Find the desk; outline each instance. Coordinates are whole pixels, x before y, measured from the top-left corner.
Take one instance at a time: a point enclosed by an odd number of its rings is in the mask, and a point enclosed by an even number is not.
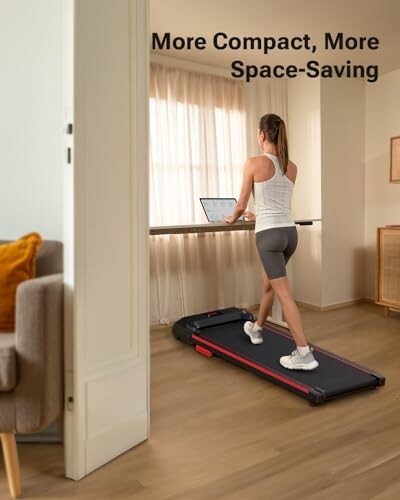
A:
[[[254,230],[255,226],[255,222],[251,221],[240,221],[233,224],[229,224],[224,222],[220,222],[200,224],[184,225],[166,226],[150,227],[149,235],[156,235],[183,234],[192,234],[209,233],[231,231],[250,230]],[[275,298],[272,309],[272,313],[270,317],[268,317],[268,321],[279,325],[288,328],[287,322],[283,322],[281,306],[278,300]],[[313,225],[314,222],[320,222],[322,219],[296,219],[295,224],[302,226],[308,226]]]
[[[150,227],[150,235],[184,234],[217,232],[245,230],[254,230],[255,226],[255,222],[249,221],[243,221],[230,224],[223,222],[219,222],[200,224],[165,226],[158,226]],[[295,223],[302,226],[305,225],[312,225],[314,222],[321,221],[321,219],[300,219],[295,221]]]

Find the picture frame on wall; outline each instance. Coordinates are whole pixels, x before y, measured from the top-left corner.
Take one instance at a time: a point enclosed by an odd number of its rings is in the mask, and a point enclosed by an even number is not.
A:
[[[390,168],[390,183],[400,183],[400,136],[396,136],[391,138],[391,152],[390,159],[391,157]]]

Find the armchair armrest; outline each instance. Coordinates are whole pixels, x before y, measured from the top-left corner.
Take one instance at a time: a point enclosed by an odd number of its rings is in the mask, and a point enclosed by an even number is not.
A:
[[[62,408],[63,394],[63,274],[54,274],[25,281],[17,287],[16,302],[16,322],[15,345],[17,356],[17,385],[15,389],[16,419],[16,432],[25,433],[36,432],[47,426],[59,416]]]

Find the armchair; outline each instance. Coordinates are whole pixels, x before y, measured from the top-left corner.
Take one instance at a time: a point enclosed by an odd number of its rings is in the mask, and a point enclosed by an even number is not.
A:
[[[20,475],[16,445],[15,434],[34,433],[44,429],[61,415],[63,404],[63,287],[62,266],[62,243],[55,241],[44,241],[39,250],[36,267],[36,278],[23,282],[17,287],[16,300],[16,324],[15,333],[0,333],[0,433],[9,487],[11,496],[16,497],[21,494]]]

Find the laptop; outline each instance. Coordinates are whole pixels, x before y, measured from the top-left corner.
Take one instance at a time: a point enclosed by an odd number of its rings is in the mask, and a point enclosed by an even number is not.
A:
[[[233,214],[237,201],[235,198],[199,198],[207,218],[209,222],[223,222],[225,217]],[[238,220],[241,221],[245,221],[245,219],[242,215]]]

